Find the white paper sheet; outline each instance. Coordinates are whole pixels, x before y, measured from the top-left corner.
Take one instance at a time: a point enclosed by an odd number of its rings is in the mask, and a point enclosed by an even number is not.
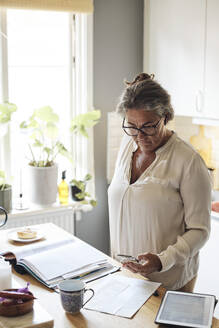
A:
[[[94,297],[88,302],[85,308],[88,309],[111,314],[124,317],[131,318],[138,310],[156,290],[161,284],[159,283],[138,279],[125,277],[120,275],[110,275],[100,280],[99,284],[94,289],[95,293]]]

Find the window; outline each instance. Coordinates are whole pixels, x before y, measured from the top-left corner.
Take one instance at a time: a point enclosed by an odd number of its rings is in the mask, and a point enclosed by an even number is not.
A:
[[[5,71],[0,71],[3,80],[0,101],[8,100],[17,105],[18,110],[13,116],[13,123],[10,127],[10,133],[5,137],[1,139],[0,152],[0,167],[6,170],[8,175],[13,176],[13,191],[18,197],[21,185],[25,186],[25,173],[22,172],[22,181],[20,181],[21,172],[28,162],[28,153],[26,139],[19,130],[19,123],[28,118],[35,109],[47,105],[51,106],[59,116],[60,120],[61,141],[72,153],[73,159],[77,161],[75,170],[81,174],[89,172],[93,173],[82,158],[87,158],[88,145],[86,141],[71,136],[69,130],[71,118],[92,108],[91,103],[91,87],[87,78],[88,56],[87,37],[83,39],[88,29],[88,15],[82,14],[75,15],[67,13],[59,12],[20,10],[1,10],[1,41],[2,46],[1,67],[7,66]],[[62,170],[67,169],[67,178],[71,179],[73,172],[73,166],[64,158],[59,157],[59,178]],[[88,95],[81,100],[81,95],[86,93]],[[80,155],[81,150],[84,156]],[[7,42],[7,47],[3,45]]]

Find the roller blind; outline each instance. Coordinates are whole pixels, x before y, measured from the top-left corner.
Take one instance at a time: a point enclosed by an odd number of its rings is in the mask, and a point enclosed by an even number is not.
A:
[[[93,1],[91,0],[0,0],[0,7],[19,9],[40,10],[62,11],[82,12],[87,13],[93,12]]]

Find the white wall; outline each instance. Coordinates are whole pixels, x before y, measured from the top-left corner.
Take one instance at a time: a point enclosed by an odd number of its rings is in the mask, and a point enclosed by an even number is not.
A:
[[[90,212],[82,215],[82,220],[77,222],[76,227],[76,233],[78,237],[86,241],[101,250],[107,253],[109,252],[109,237],[108,214],[107,191],[108,186],[106,174],[107,170],[106,165],[107,143],[107,113],[114,110],[120,94],[123,88],[123,79],[131,79],[143,69],[143,0],[94,0],[94,105],[96,109],[100,109],[102,113],[102,117],[100,123],[95,127],[94,132],[95,180],[98,204],[96,208]]]

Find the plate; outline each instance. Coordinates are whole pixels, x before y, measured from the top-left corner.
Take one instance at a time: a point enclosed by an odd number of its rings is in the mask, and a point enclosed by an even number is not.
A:
[[[14,241],[18,242],[27,243],[33,242],[41,239],[45,236],[45,232],[44,234],[42,231],[35,229],[32,230],[37,231],[37,236],[35,238],[27,239],[22,239],[18,237],[17,232],[18,231],[19,231],[23,228],[18,228],[20,229],[13,230],[8,233],[8,239]]]

